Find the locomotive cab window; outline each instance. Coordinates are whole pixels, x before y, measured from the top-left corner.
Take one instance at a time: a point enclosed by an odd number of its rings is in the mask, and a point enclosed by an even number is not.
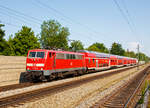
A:
[[[37,52],[37,58],[44,58],[44,54],[46,53],[42,52]]]
[[[28,57],[31,58],[35,57],[36,56],[36,52],[30,52]]]
[[[43,52],[30,52],[29,54],[29,58],[44,58],[45,53]]]

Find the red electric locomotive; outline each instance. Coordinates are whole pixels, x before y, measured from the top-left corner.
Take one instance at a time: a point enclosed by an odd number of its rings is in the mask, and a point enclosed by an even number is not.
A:
[[[84,54],[72,52],[63,51],[59,51],[47,50],[40,49],[36,50],[30,50],[28,53],[27,59],[26,62],[27,77],[33,80],[38,80],[36,79],[45,80],[49,80],[58,76],[63,77],[64,74],[70,74],[76,72],[81,73],[86,71],[85,61],[84,58],[85,58]]]

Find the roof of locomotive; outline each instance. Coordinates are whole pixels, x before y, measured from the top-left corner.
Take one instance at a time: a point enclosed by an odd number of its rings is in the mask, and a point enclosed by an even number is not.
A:
[[[76,52],[64,51],[59,50],[61,51],[58,50],[53,50],[41,49],[35,49],[31,50],[28,51],[38,51],[51,52],[59,53],[70,54],[83,55],[84,55],[84,54]]]

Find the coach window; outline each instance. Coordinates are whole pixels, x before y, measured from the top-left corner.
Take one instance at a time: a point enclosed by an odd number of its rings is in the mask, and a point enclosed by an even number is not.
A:
[[[66,59],[69,59],[69,54],[66,54]]]
[[[73,59],[76,59],[75,55],[73,53]]]
[[[73,55],[71,54],[69,54],[69,59],[73,59]]]
[[[93,63],[95,63],[95,59],[93,57]]]
[[[75,59],[78,59],[78,55],[75,55]]]
[[[57,53],[56,55],[56,59],[65,59],[64,54],[60,53]]]
[[[81,56],[80,54],[78,59],[82,59],[82,54]]]
[[[70,59],[72,59],[72,54],[70,54]]]

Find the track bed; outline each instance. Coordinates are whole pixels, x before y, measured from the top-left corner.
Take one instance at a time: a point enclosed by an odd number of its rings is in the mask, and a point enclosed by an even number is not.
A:
[[[97,75],[90,77],[84,78],[77,80],[64,83],[63,84],[59,84],[57,85],[44,88],[43,88],[36,90],[28,92],[26,92],[10,96],[6,97],[0,99],[0,103],[1,107],[4,106],[15,105],[19,105],[19,103],[24,103],[29,102],[29,101],[34,99],[35,100],[36,100],[49,95],[61,92],[65,90],[66,90],[77,87],[82,86],[80,85],[85,84],[98,79],[107,78],[107,77],[112,75],[115,74],[120,73],[124,71],[129,69],[129,68],[128,66],[128,68],[117,70],[115,70],[111,72],[103,74]],[[134,67],[129,67],[132,68]]]

